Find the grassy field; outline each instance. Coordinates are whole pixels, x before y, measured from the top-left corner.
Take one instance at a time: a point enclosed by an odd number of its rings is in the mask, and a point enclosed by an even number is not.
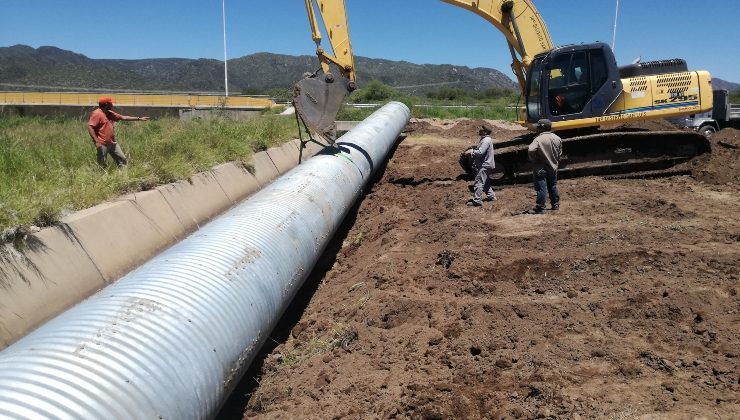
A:
[[[449,105],[463,105],[457,103],[435,104],[436,101],[424,100],[417,101],[400,100],[411,108],[412,118],[436,118],[443,119],[466,118],[471,118],[514,121],[516,118],[515,111],[507,106],[511,103],[506,100],[501,100],[490,103],[482,103],[475,106],[455,108],[450,108]],[[348,121],[358,121],[368,117],[376,108],[358,108],[344,107],[337,116],[337,120]]]
[[[248,160],[253,153],[298,137],[295,117],[265,114],[257,118],[245,121],[218,119],[181,121],[172,117],[144,122],[118,122],[116,128],[116,136],[130,162],[126,168],[118,169],[112,164],[105,170],[96,165],[94,146],[86,130],[86,120],[58,118],[35,118],[13,117],[0,118],[0,243],[19,233],[18,227],[34,225],[41,227],[51,225],[65,214],[89,207],[122,194],[148,189],[158,185],[180,180],[224,162]],[[415,102],[440,105],[455,105],[455,102],[431,100],[426,98],[412,99],[405,97],[403,101],[412,108],[412,117],[514,119],[514,112],[506,107],[507,99],[486,102],[474,108],[418,107]],[[376,108],[345,108],[338,115],[337,120],[362,120],[371,114]]]
[[[182,121],[170,118],[141,122],[118,122],[116,128],[116,136],[130,162],[126,168],[118,169],[111,163],[107,170],[96,165],[94,146],[86,130],[86,121],[81,120],[10,117],[0,119],[0,232],[5,231],[5,236],[12,235],[14,227],[28,225],[45,226],[51,224],[64,214],[91,206],[121,194],[140,190],[181,179],[186,179],[193,174],[227,161],[245,161],[254,153],[297,137],[295,118],[273,115],[264,115],[251,120],[239,121],[219,119]]]

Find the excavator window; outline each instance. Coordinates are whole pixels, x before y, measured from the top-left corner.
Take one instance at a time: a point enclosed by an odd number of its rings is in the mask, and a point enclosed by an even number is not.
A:
[[[590,67],[592,71],[591,84],[591,92],[592,94],[598,91],[608,79],[608,70],[603,51],[599,50],[590,51],[591,66]]]
[[[541,84],[543,61],[544,60],[540,59],[534,61],[531,67],[528,79],[528,86],[526,98],[527,98],[527,116],[529,121],[536,121],[544,117],[542,113],[540,102],[541,94]]]
[[[588,63],[588,56],[586,51],[575,51],[560,54],[555,57],[549,70],[548,95],[551,114],[556,116],[582,113],[585,106],[589,101],[593,93],[591,89],[590,73]]]

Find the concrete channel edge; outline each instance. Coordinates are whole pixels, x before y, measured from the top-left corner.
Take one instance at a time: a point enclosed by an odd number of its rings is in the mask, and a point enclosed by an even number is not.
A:
[[[0,244],[0,349],[7,347],[50,319],[128,273],[168,247],[178,242],[207,222],[265,186],[299,164],[300,140],[294,140],[254,155],[246,170],[242,165],[232,162],[219,165],[206,172],[193,175],[189,181],[180,181],[158,187],[152,190],[134,193],[75,213],[62,219],[59,225],[44,229],[27,237],[21,244]],[[308,142],[302,156],[304,160],[316,154],[322,147]]]

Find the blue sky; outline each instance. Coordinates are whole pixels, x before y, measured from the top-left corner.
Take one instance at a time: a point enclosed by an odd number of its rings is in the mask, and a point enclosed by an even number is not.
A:
[[[0,0],[0,46],[24,44],[34,47],[50,45],[80,53],[92,58],[162,58],[166,57],[223,59],[223,42],[221,0],[131,0],[110,3],[75,0]],[[419,64],[446,64],[495,68],[512,77],[508,48],[502,35],[483,19],[469,12],[435,0],[346,0],[355,55],[406,61]],[[621,0],[615,51],[619,65],[631,63],[639,55],[643,61],[681,57],[686,59],[690,69],[703,69],[724,80],[740,83],[740,0]],[[293,55],[312,55],[314,51],[303,2],[299,0],[226,0],[228,58],[234,58],[262,51]],[[534,0],[549,29],[556,45],[598,41],[611,43],[616,0]]]

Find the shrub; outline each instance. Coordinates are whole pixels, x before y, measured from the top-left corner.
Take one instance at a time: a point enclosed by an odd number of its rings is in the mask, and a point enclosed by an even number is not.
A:
[[[730,91],[729,94],[729,99],[730,103],[735,104],[740,104],[740,90],[736,90],[734,91]]]
[[[351,94],[351,99],[355,102],[365,102],[386,101],[399,94],[394,89],[376,80],[371,81],[363,87],[357,90]]]
[[[443,100],[454,101],[461,101],[470,98],[469,93],[463,89],[459,88],[442,87],[435,92],[431,92],[426,95],[431,99]]]

